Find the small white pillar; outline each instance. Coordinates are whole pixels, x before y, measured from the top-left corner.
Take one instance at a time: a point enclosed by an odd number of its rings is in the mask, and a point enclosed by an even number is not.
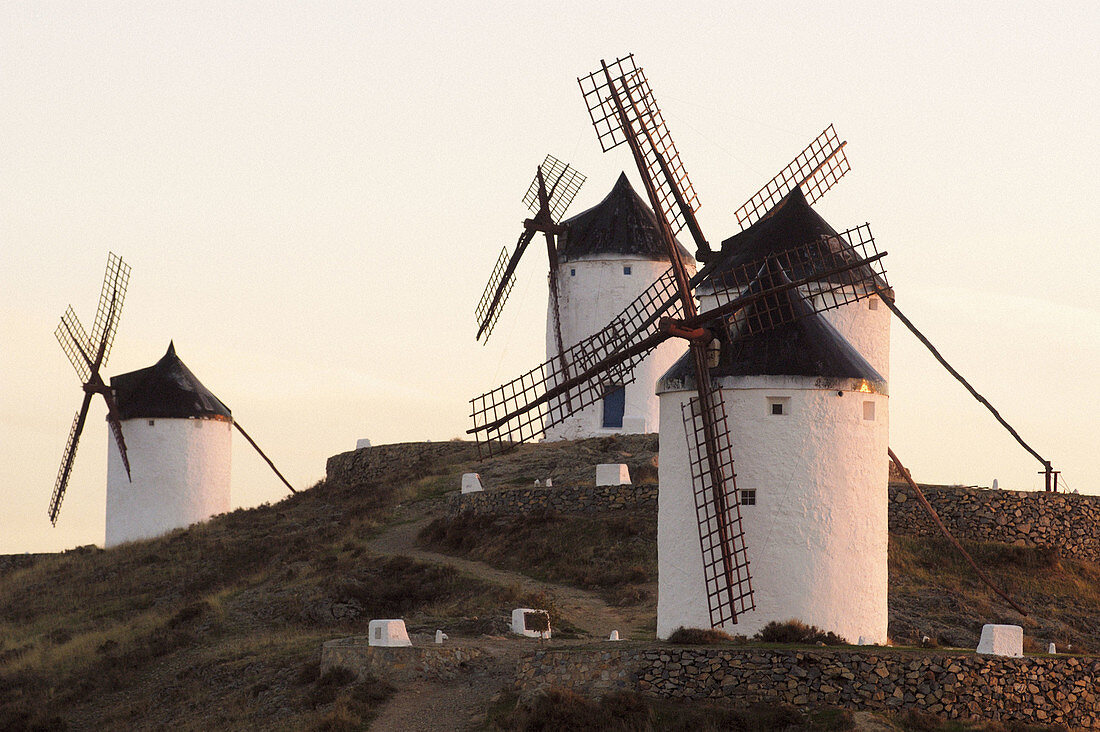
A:
[[[596,486],[611,486],[630,485],[631,483],[628,468],[626,464],[598,464],[596,468]]]
[[[552,479],[548,477],[545,481],[544,484],[545,487],[552,487]]]
[[[982,629],[980,640],[976,650],[978,654],[1012,657],[1022,657],[1023,631],[1021,626],[1013,625],[985,624]]]
[[[371,443],[370,439],[363,438],[357,440],[356,446],[356,450],[367,448],[371,447]]]
[[[998,490],[999,486],[998,479],[994,478],[992,482],[992,490]]]
[[[612,630],[608,640],[611,641],[621,641],[620,635],[618,630]]]
[[[479,473],[467,473],[462,475],[461,490],[463,494],[482,491],[484,490]]]
[[[512,613],[512,632],[530,638],[550,638],[551,634],[548,612],[544,610],[525,608],[515,608]]]
[[[1047,649],[1048,654],[1056,654],[1056,647],[1055,643],[1051,642],[1048,646],[1048,651]]]
[[[449,636],[441,630],[437,629],[435,636],[435,643],[441,645],[442,645],[445,640],[449,639]]]
[[[394,647],[407,647],[412,645],[407,633],[403,619],[379,619],[370,621],[368,627],[368,646]]]
[[[542,487],[541,481],[537,479],[535,479],[533,483],[533,487],[538,488]]]

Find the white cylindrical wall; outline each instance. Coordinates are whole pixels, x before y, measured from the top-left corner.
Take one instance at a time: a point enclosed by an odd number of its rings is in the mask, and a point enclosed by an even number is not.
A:
[[[124,542],[154,537],[228,511],[230,507],[231,440],[232,422],[220,419],[135,418],[121,422],[131,468],[132,482],[128,479],[114,440],[109,440],[105,547],[111,547]]]
[[[827,310],[821,311],[822,316],[856,349],[885,380],[889,381],[891,311],[882,303],[879,295],[871,295],[860,300]],[[697,291],[700,312],[704,312],[721,304],[712,289],[701,286]],[[824,308],[823,298],[831,304],[833,295],[813,297],[815,309]],[[812,291],[805,288],[799,288],[800,293],[806,298]]]
[[[854,644],[861,637],[874,644],[887,641],[887,564],[888,398],[883,394],[859,392],[860,380],[840,379],[826,388],[818,379],[803,377],[725,377],[720,380],[733,445],[738,490],[756,490],[756,504],[741,507],[756,606],[723,631],[751,636],[771,621],[797,620],[834,632]],[[673,391],[661,395],[658,537],[659,586],[657,636],[665,639],[680,626],[708,628],[711,624],[704,584],[702,560],[681,405],[695,392]],[[772,416],[769,399],[787,399],[787,414]]]
[[[562,341],[566,349],[603,328],[670,268],[669,261],[599,255],[592,257],[563,262],[558,273],[559,308],[561,315]],[[669,339],[652,351],[634,370],[635,381],[625,386],[625,404],[622,428],[603,428],[603,402],[592,404],[546,431],[545,440],[577,439],[609,434],[656,433],[659,423],[659,402],[654,392],[655,383],[687,349],[685,342],[678,339]],[[549,299],[546,334],[547,360],[558,354],[553,315],[553,301]],[[690,276],[695,272],[694,259],[685,262]],[[631,274],[623,274],[627,267]]]

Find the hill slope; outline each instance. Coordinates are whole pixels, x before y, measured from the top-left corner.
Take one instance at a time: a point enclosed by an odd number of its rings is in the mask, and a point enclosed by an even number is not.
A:
[[[278,503],[229,514],[162,538],[103,551],[92,548],[0,565],[0,729],[178,728],[195,729],[357,728],[394,694],[385,684],[318,676],[319,647],[325,639],[363,633],[371,617],[405,617],[412,632],[444,628],[454,637],[502,634],[510,608],[523,604],[552,607],[566,636],[605,631],[590,622],[600,602],[608,619],[639,635],[651,634],[655,591],[654,516],[630,511],[598,516],[489,519],[459,525],[442,521],[442,494],[458,485],[458,475],[473,466],[471,451],[457,448],[449,458],[394,470],[370,485],[321,484]],[[891,546],[891,630],[899,640],[928,635],[945,643],[972,645],[981,622],[1020,621],[933,541],[894,537]],[[1037,613],[1022,622],[1033,636],[1082,649],[1100,614],[1097,565],[1066,561],[1037,550],[982,545],[973,548],[994,577]],[[475,467],[497,485],[525,485],[552,466],[557,474],[591,475],[591,465],[628,452],[638,466],[652,465],[656,442],[595,441],[529,447]],[[486,674],[487,683],[503,683],[513,645]]]

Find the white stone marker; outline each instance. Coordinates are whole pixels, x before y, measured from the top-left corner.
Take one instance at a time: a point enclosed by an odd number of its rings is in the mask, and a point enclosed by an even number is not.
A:
[[[620,641],[621,639],[618,630],[612,630],[608,641]]]
[[[449,636],[441,630],[437,629],[435,636],[435,643],[441,645],[443,644],[444,640],[449,639]]]
[[[552,487],[552,479],[548,477],[545,481],[544,484],[545,487]]]
[[[1056,654],[1056,647],[1055,643],[1051,642],[1048,646],[1048,651],[1047,649],[1048,654]]]
[[[467,473],[462,475],[461,492],[463,494],[482,491],[484,490],[479,473]]]
[[[530,638],[550,638],[551,634],[548,612],[544,610],[525,608],[515,608],[512,613],[512,632]]]
[[[371,447],[371,443],[370,439],[363,438],[357,440],[356,446],[356,450],[367,448]]]
[[[976,650],[978,654],[1012,657],[1022,657],[1023,631],[1021,626],[1013,625],[985,624],[982,629],[981,637]]]
[[[598,464],[596,468],[596,486],[611,486],[630,485],[631,482],[627,465],[623,464]]]
[[[368,646],[394,647],[407,647],[412,645],[407,633],[403,619],[379,619],[369,621],[368,632]]]

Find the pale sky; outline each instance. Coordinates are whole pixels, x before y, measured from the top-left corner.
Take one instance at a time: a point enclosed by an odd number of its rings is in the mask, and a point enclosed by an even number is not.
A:
[[[488,347],[475,342],[474,307],[501,246],[513,246],[527,212],[520,200],[545,153],[570,162],[589,177],[570,214],[597,203],[624,169],[642,190],[625,147],[601,154],[575,79],[630,51],[645,70],[702,204],[699,223],[714,246],[738,230],[732,212],[832,121],[854,168],[815,208],[838,230],[870,221],[901,308],[1077,491],[1100,492],[1096,463],[1100,370],[1100,309],[1096,306],[1095,204],[1100,184],[1100,8],[1096,3],[713,3],[286,3],[0,2],[0,421],[0,552],[46,551],[103,541],[107,440],[102,401],[94,403],[57,529],[45,512],[81,387],[52,333],[69,302],[90,328],[109,249],[134,268],[107,377],[153,364],[174,338],[178,353],[299,488],[323,478],[326,459],[366,436],[376,444],[464,436],[470,398],[543,361],[546,257],[534,246],[524,260],[510,301]],[[1038,464],[895,322],[890,387],[891,445],[920,480],[1029,489],[1042,487]],[[244,441],[234,437],[233,505],[278,501],[286,491]]]

